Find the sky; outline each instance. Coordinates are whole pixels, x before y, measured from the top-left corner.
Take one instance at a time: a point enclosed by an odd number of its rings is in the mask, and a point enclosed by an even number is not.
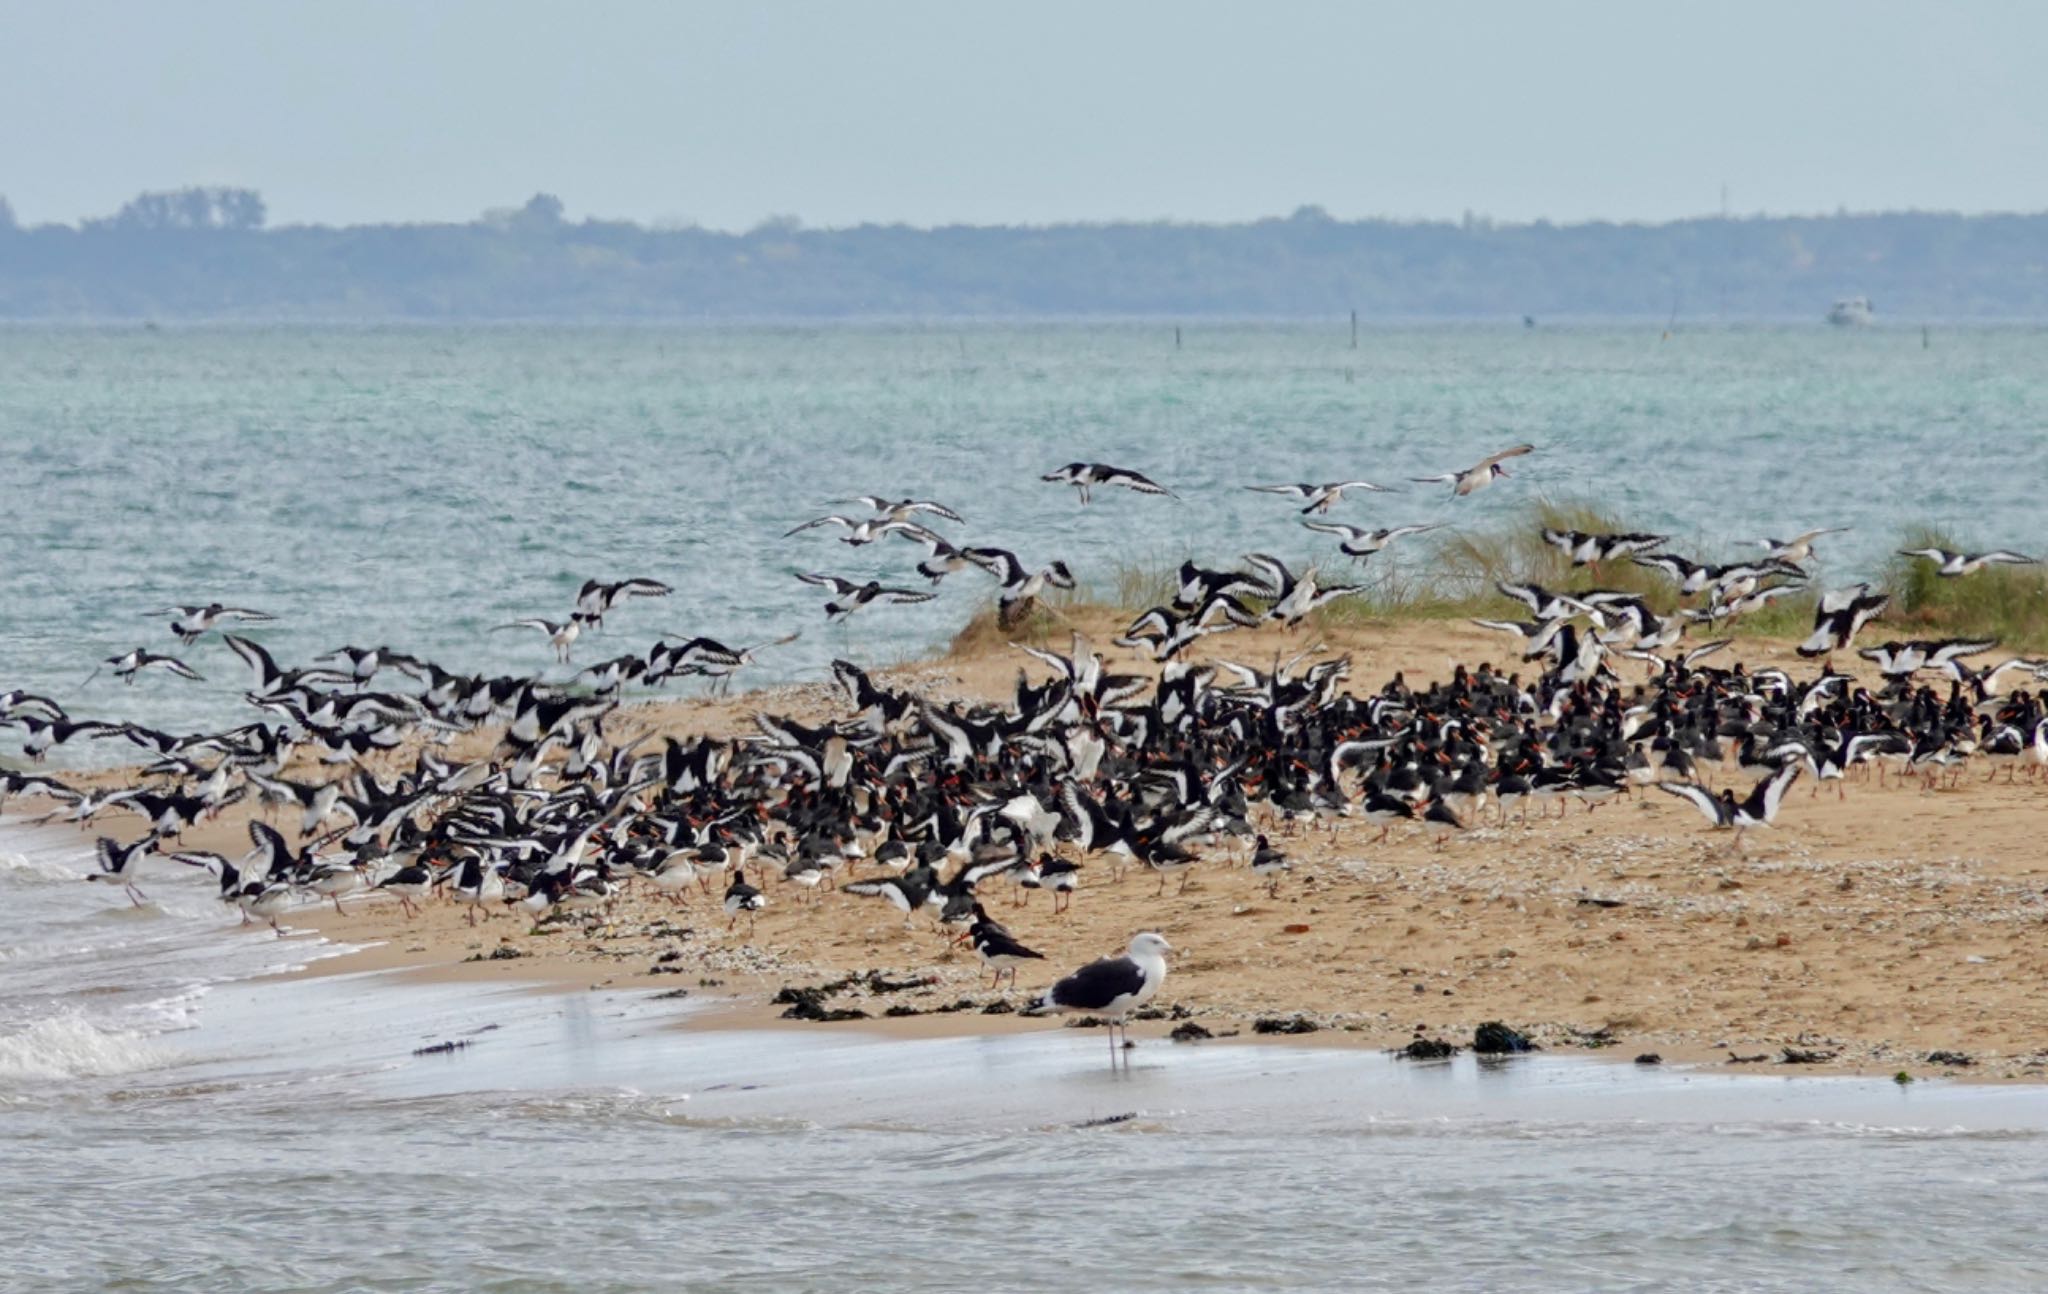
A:
[[[1840,2],[1607,3],[1123,2],[766,3],[489,0],[0,1],[0,190],[25,224],[109,214],[138,191],[204,183],[259,188],[275,223],[465,220],[547,190],[581,216],[744,229],[771,215],[798,215],[807,225],[1021,223],[1119,219],[1242,220],[1319,204],[1338,217],[1673,220],[1727,209],[1789,213],[1906,209],[2048,210],[2047,4]]]

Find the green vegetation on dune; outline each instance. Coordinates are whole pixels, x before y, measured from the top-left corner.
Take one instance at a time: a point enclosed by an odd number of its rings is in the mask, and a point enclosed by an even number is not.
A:
[[[1940,578],[1935,562],[1900,555],[1890,560],[1882,582],[1894,601],[1883,622],[1903,637],[1943,637],[1996,638],[2007,648],[2019,651],[2048,651],[2048,567],[1995,565],[1968,576]],[[1956,552],[1968,548],[1947,531],[1915,525],[1903,531],[1898,550],[1937,547]]]
[[[1499,582],[1533,583],[1564,594],[1605,588],[1639,595],[1660,617],[1703,605],[1701,597],[1681,597],[1672,578],[1626,559],[1595,566],[1573,567],[1567,554],[1541,537],[1545,528],[1603,534],[1634,530],[1622,520],[1584,503],[1544,500],[1495,525],[1418,537],[1360,563],[1323,549],[1296,567],[1314,563],[1323,583],[1359,583],[1366,593],[1322,607],[1310,617],[1315,628],[1329,632],[1360,631],[1401,622],[1528,618],[1528,608],[1498,592]],[[2048,651],[2048,567],[1999,565],[1965,577],[1940,579],[1932,562],[1899,556],[1887,567],[1879,583],[1893,598],[1891,609],[1858,637],[1866,645],[1894,638],[1993,637],[2012,652]],[[980,613],[953,639],[952,650],[958,654],[1004,643],[1061,641],[1071,625],[1133,616],[1173,600],[1179,559],[1118,564],[1106,578],[1032,607],[1011,631],[999,628],[993,606]],[[1724,636],[1784,641],[1803,640],[1812,630],[1817,599],[1826,580],[1817,581],[1747,616],[1692,628],[1693,640]],[[1899,548],[1961,548],[1952,535],[1923,526],[1903,529]],[[1688,554],[1698,547],[1680,535],[1668,547]]]

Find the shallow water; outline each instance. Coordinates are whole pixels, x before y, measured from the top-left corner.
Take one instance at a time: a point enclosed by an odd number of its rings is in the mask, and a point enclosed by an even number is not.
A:
[[[152,873],[140,915],[79,881],[89,860],[65,838],[0,828],[0,1100],[0,1233],[10,1285],[33,1289],[468,1290],[1229,1290],[1394,1287],[1592,1289],[2031,1288],[2048,1235],[2048,1099],[2039,1088],[1749,1077],[1548,1057],[1417,1065],[1355,1050],[1142,1041],[1127,1076],[1111,1073],[1100,1032],[1058,1029],[1007,1037],[896,1041],[834,1030],[758,1033],[675,1028],[692,1007],[639,992],[537,995],[519,988],[400,984],[362,975],[279,982],[249,977],[332,950],[233,926],[194,879]],[[450,1055],[414,1056],[415,1048],[452,1039],[470,1044]]]
[[[985,576],[955,575],[930,605],[870,609],[842,628],[823,623],[823,595],[790,577],[807,568],[915,584],[917,547],[899,540],[849,550],[821,530],[783,541],[781,532],[857,492],[899,492],[948,500],[969,524],[940,528],[964,542],[1012,547],[1035,566],[1062,556],[1095,587],[1112,589],[1119,564],[1160,565],[1190,554],[1219,565],[1259,549],[1299,562],[1327,549],[1284,500],[1239,489],[1245,483],[1363,476],[1386,483],[1451,469],[1525,438],[1542,447],[1508,482],[1455,506],[1437,486],[1343,503],[1337,516],[1358,525],[1500,520],[1534,497],[1598,497],[1632,524],[1674,533],[1684,549],[1735,556],[1738,539],[1826,524],[1856,527],[1821,546],[1830,580],[1874,571],[1908,522],[1949,523],[1976,546],[2041,547],[2037,474],[2021,470],[2048,442],[2048,332],[2025,327],[1940,330],[1926,350],[1916,332],[1809,327],[1683,331],[1666,342],[1649,329],[1444,327],[1369,330],[1353,352],[1340,329],[1288,325],[1190,327],[1178,352],[1161,325],[970,326],[965,328],[0,329],[0,570],[0,683],[58,694],[73,710],[179,728],[241,720],[246,670],[212,638],[187,653],[206,684],[156,676],[127,689],[105,676],[78,690],[95,660],[168,638],[143,612],[171,602],[239,601],[282,617],[258,634],[289,662],[345,644],[389,643],[460,668],[537,670],[550,660],[537,634],[488,631],[513,616],[563,617],[584,578],[650,575],[675,585],[676,597],[619,611],[609,636],[577,645],[578,664],[645,647],[662,630],[709,634],[739,646],[804,628],[802,641],[762,657],[757,682],[819,679],[833,655],[887,662],[941,645],[989,595]],[[1181,502],[1110,491],[1087,510],[1038,475],[1077,457],[1144,469],[1183,494]]]

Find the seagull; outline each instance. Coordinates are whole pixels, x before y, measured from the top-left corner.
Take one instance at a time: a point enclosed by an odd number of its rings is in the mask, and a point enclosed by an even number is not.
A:
[[[1410,525],[1370,530],[1337,523],[1303,521],[1309,530],[1340,536],[1340,552],[1355,559],[1363,559],[1381,551],[1400,538],[1439,529],[1439,525]]]
[[[923,591],[885,587],[873,579],[863,584],[827,574],[811,572],[797,574],[796,578],[803,582],[830,589],[837,600],[828,602],[824,609],[828,620],[845,618],[873,602],[900,604],[919,603],[933,600],[937,594]]]
[[[1179,497],[1139,472],[1099,463],[1074,462],[1041,477],[1041,481],[1070,484],[1077,489],[1081,504],[1090,503],[1092,488],[1099,485],[1116,485],[1144,494]]]
[[[1306,505],[1300,510],[1302,514],[1326,514],[1332,505],[1341,501],[1345,492],[1353,489],[1371,492],[1398,492],[1363,479],[1350,481],[1322,483],[1290,483],[1248,486],[1251,491],[1291,496],[1306,501]]]
[[[188,647],[201,636],[222,621],[258,623],[274,621],[275,617],[266,613],[246,608],[224,606],[217,602],[201,606],[174,606],[153,610],[144,614],[151,617],[168,615],[172,617],[171,630]]]
[[[1795,563],[1806,561],[1813,556],[1813,541],[1827,535],[1847,532],[1851,527],[1830,527],[1805,531],[1789,540],[1766,538],[1750,541],[1765,550],[1769,559]]]
[[[1890,595],[1874,591],[1869,583],[1860,583],[1847,588],[1825,592],[1817,604],[1812,635],[1796,648],[1800,656],[1809,658],[1828,655],[1846,648],[1856,635],[1870,620],[1883,613],[1890,606]]]
[[[1523,444],[1489,456],[1470,468],[1461,471],[1420,478],[1411,478],[1418,483],[1448,483],[1452,485],[1454,497],[1464,497],[1489,487],[1495,479],[1508,476],[1508,472],[1502,465],[1504,460],[1533,453],[1535,448],[1532,444]]]
[[[538,631],[546,637],[553,648],[558,662],[567,663],[570,658],[570,650],[586,623],[594,624],[595,620],[580,610],[575,612],[564,622],[556,622],[538,617],[528,617],[492,627],[492,632],[514,629],[529,629]]]
[[[1786,791],[1798,777],[1804,765],[1794,761],[1760,779],[1745,799],[1738,803],[1732,789],[1723,789],[1719,795],[1695,783],[1657,782],[1658,789],[1688,801],[1717,829],[1733,828],[1736,832],[1735,849],[1740,850],[1743,833],[1751,828],[1772,826]]]
[[[1117,1057],[1116,1031],[1125,1026],[1128,1046],[1126,1016],[1155,997],[1168,971],[1165,954],[1172,950],[1164,936],[1147,931],[1134,936],[1125,955],[1096,960],[1055,983],[1049,990],[1024,1009],[1023,1015],[1070,1013],[1102,1018],[1109,1023],[1113,1068]]]
[[[1936,575],[1946,578],[1965,576],[1982,570],[1991,565],[2027,565],[2038,564],[2039,560],[2006,550],[1996,550],[1975,554],[1949,551],[1938,547],[1928,547],[1919,549],[1898,551],[1900,556],[1924,558],[1937,564]]]

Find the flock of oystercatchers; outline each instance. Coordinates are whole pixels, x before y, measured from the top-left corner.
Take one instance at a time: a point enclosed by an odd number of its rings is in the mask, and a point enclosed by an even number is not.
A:
[[[1735,835],[1773,824],[1792,784],[1897,774],[1901,784],[1959,778],[1971,760],[2037,778],[2048,762],[2045,663],[2013,658],[1983,671],[1969,664],[1995,641],[1894,641],[1861,650],[1883,679],[1874,689],[1825,661],[1815,677],[1708,663],[1730,640],[1687,640],[1807,587],[1818,530],[1758,542],[1758,559],[1717,565],[1670,553],[1661,534],[1543,531],[1574,568],[1626,562],[1667,574],[1687,608],[1660,616],[1636,593],[1500,582],[1529,618],[1476,622],[1513,639],[1520,667],[1457,666],[1448,679],[1413,687],[1398,673],[1367,694],[1351,689],[1349,657],[1277,656],[1269,667],[1181,657],[1201,637],[1256,625],[1298,626],[1317,608],[1364,591],[1255,553],[1234,571],[1184,563],[1172,602],[1144,611],[1113,641],[1152,658],[1157,670],[1118,671],[1076,631],[1068,652],[1019,645],[1049,671],[1000,703],[955,703],[890,686],[845,659],[832,664],[841,713],[817,726],[765,711],[737,738],[618,733],[623,690],[700,676],[718,688],[784,638],[738,649],[706,637],[662,636],[649,651],[588,665],[566,680],[468,674],[386,647],[343,646],[305,667],[285,667],[244,631],[274,617],[217,603],[158,610],[186,649],[214,633],[247,670],[253,721],[223,731],[183,734],[73,717],[49,697],[0,692],[0,727],[19,729],[30,761],[74,740],[126,739],[145,755],[131,784],[0,771],[0,796],[37,795],[58,803],[45,817],[87,824],[117,812],[145,822],[134,840],[98,836],[99,875],[140,903],[139,868],[152,859],[211,870],[224,903],[275,928],[292,906],[384,891],[410,914],[436,894],[466,907],[470,924],[513,906],[534,918],[604,909],[629,885],[681,903],[722,883],[728,932],[766,906],[771,881],[812,902],[826,888],[931,919],[972,945],[998,983],[1038,956],[984,906],[1006,885],[1014,908],[1045,888],[1058,914],[1089,874],[1145,868],[1167,877],[1234,854],[1274,893],[1291,864],[1270,836],[1354,821],[1427,833],[1439,850],[1468,825],[1606,801],[1654,785]],[[916,571],[932,584],[971,568],[993,576],[1005,628],[1047,590],[1076,584],[1062,560],[1034,569],[1009,549],[956,545],[926,524],[962,520],[937,501],[863,495],[867,515],[835,513],[796,525],[786,537],[834,527],[851,547],[902,537],[927,550]],[[1026,1009],[1123,1018],[1155,994],[1166,973],[1164,938],[1142,932],[1126,951],[1057,982]],[[1355,480],[1247,487],[1300,501],[1303,523],[1359,562],[1431,526],[1356,527],[1318,520],[1349,495],[1390,492]],[[559,662],[629,599],[668,597],[669,585],[641,578],[585,584],[565,618],[511,621],[547,638]],[[1885,593],[1861,584],[1820,593],[1802,657],[1831,658],[1889,606]],[[797,578],[829,590],[828,619],[934,593],[805,570]],[[1077,461],[1044,476],[1090,502],[1103,487],[1177,498],[1139,471]],[[249,850],[235,857],[178,847],[190,827],[247,801]],[[101,665],[131,684],[147,672],[202,679],[186,661],[139,646]],[[1523,444],[1431,481],[1465,498],[1504,477]],[[2030,557],[1924,549],[1909,553],[1955,579]],[[1730,759],[1748,786],[1715,784]],[[1639,682],[1624,681],[1621,662],[1647,667]]]

